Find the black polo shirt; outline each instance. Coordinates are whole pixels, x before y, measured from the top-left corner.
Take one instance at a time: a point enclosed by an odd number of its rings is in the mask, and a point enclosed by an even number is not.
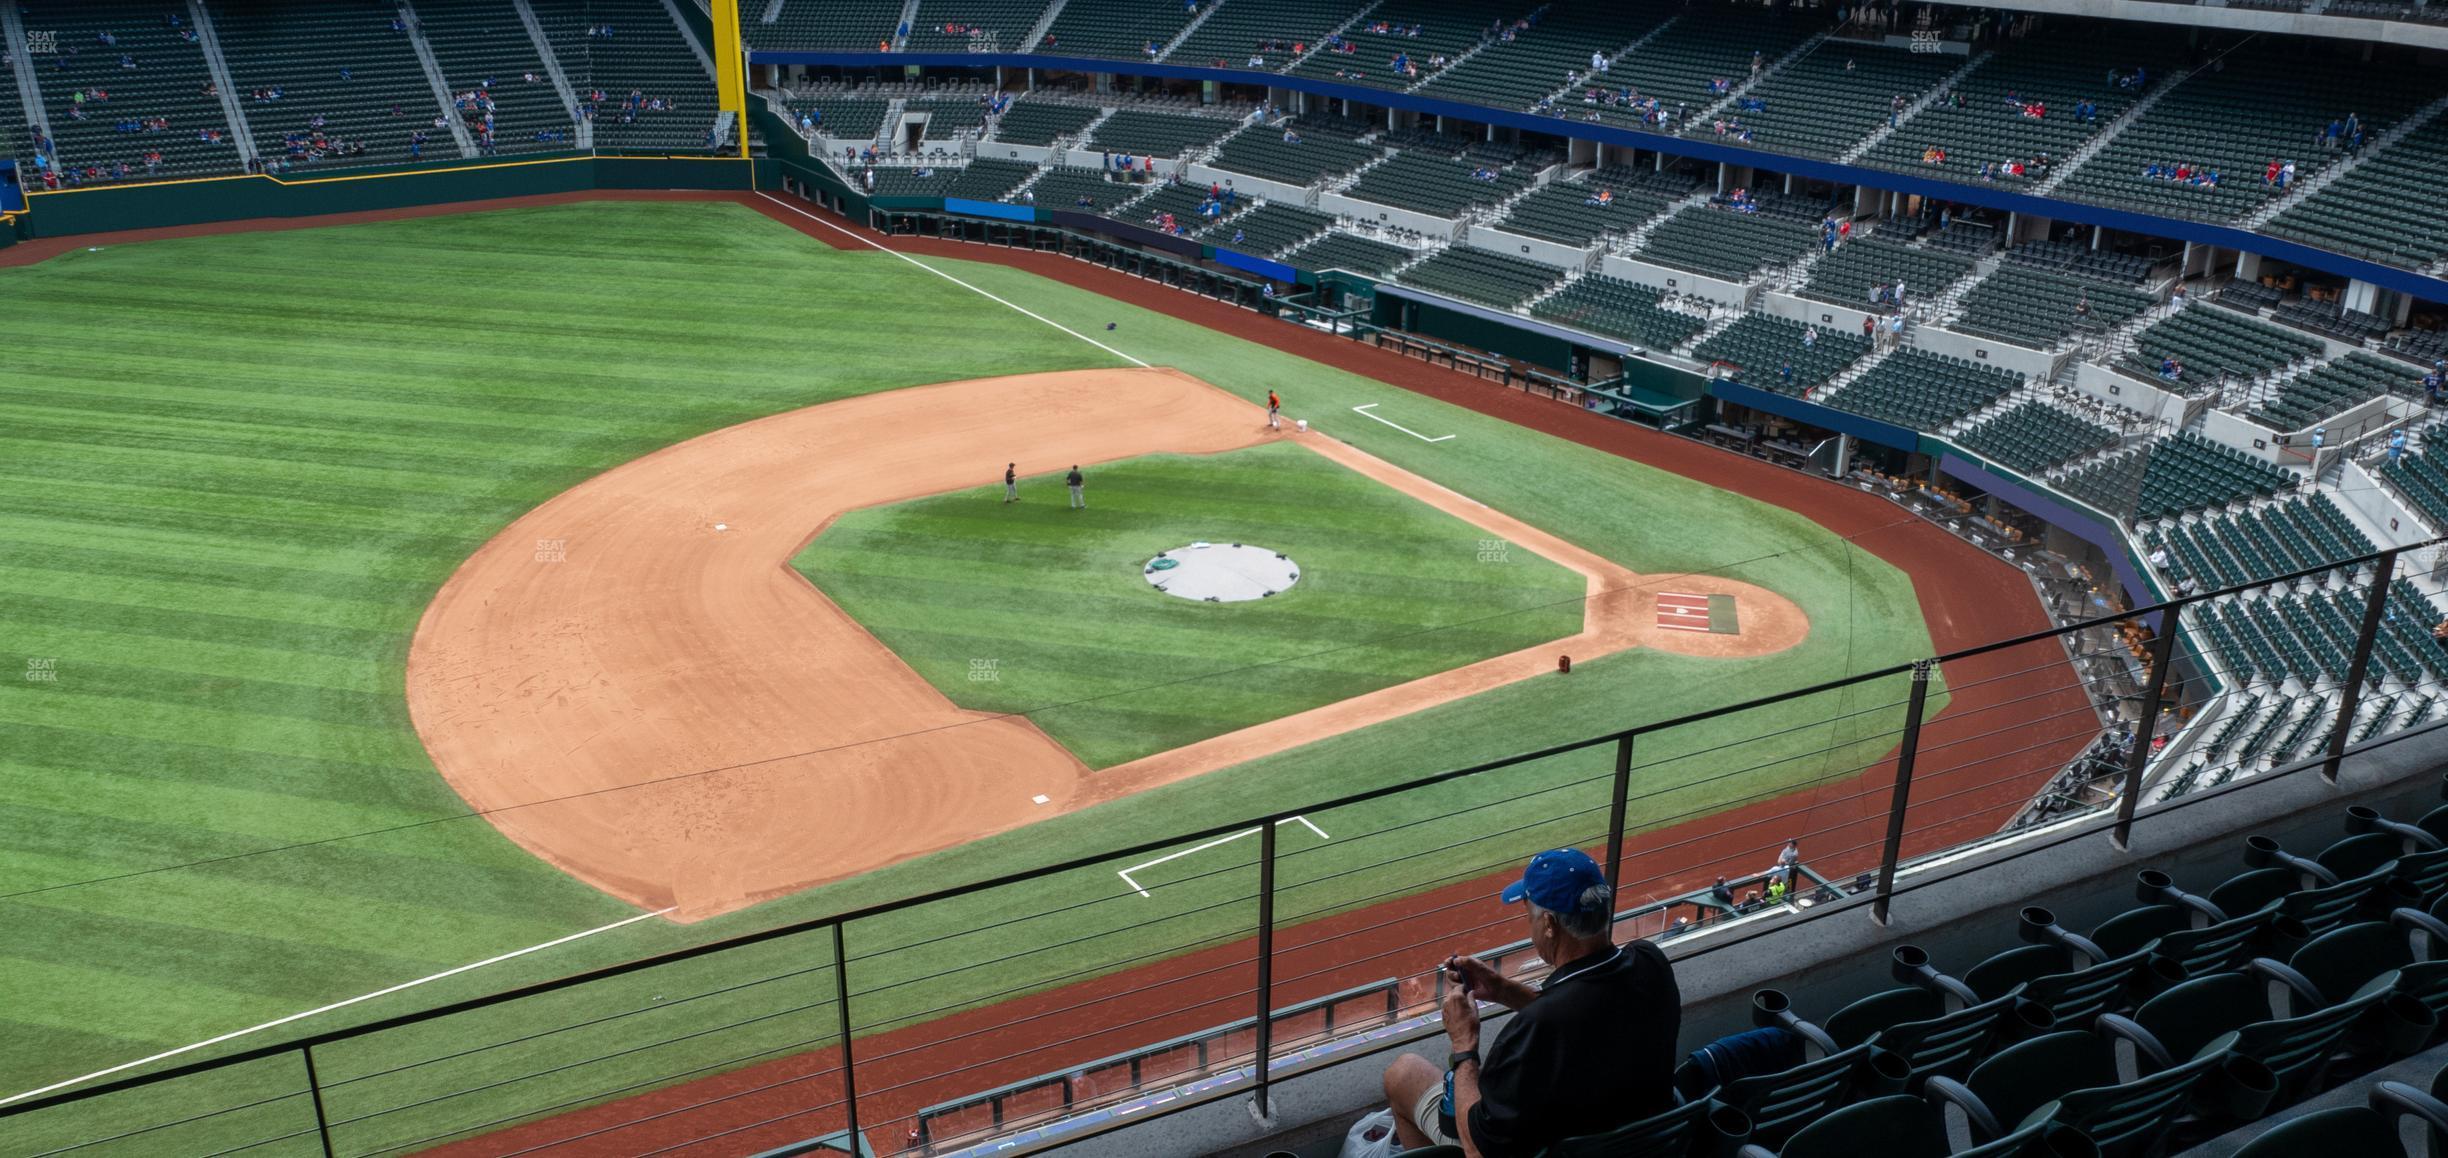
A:
[[[1480,1100],[1470,1112],[1470,1134],[1484,1158],[1527,1158],[1557,1140],[1598,1133],[1673,1107],[1672,1079],[1681,1007],[1672,968],[1661,950],[1644,940],[1629,946],[1597,953],[1559,966],[1545,983],[1538,997],[1519,1011],[1484,1049],[1480,1073]]]

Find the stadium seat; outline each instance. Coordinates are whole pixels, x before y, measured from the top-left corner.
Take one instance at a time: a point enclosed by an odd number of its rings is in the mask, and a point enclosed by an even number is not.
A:
[[[2114,957],[2095,942],[2057,926],[2054,914],[2045,908],[2024,908],[2019,926],[2027,945],[1993,956],[1966,971],[1962,981],[1983,1001],[2013,996],[2046,1012],[2048,1025],[2056,1026],[2088,1026],[2100,1013],[2124,1010],[2153,962],[2148,945]]]
[[[2369,1093],[2366,1106],[2349,1106],[2314,1112],[2278,1125],[2232,1153],[2231,1158],[2340,1158],[2343,1154],[2362,1158],[2387,1158],[2401,1154],[2408,1158],[2437,1158],[2448,1135],[2448,1103],[2404,1083],[2381,1082]],[[2420,1140],[2409,1145],[2409,1135]]]
[[[1965,1114],[1975,1140],[1996,1139],[2052,1122],[2079,1132],[2106,1158],[2134,1158],[2157,1151],[2205,1081],[2223,1080],[2265,1090],[2270,1084],[2268,1073],[2258,1062],[2211,1053],[2179,1060],[2155,1052],[2155,1043],[2117,1035],[2124,1022],[2112,1016],[2102,1019],[2102,1033],[2074,1030],[2054,1032],[2011,1046],[1984,1060],[1961,1082],[1935,1077],[1929,1084],[1930,1097]],[[2123,1077],[2119,1059],[2120,1042],[2135,1053],[2136,1077]]]
[[[2001,1033],[2022,1033],[2051,1027],[2047,1010],[2012,993],[1985,1000],[1961,981],[1931,967],[1924,951],[1909,945],[1894,949],[1890,973],[1903,987],[1859,998],[1826,1018],[1825,1032],[1840,1045],[1870,1044],[1904,1061],[1907,1085],[1914,1089],[1932,1077],[1962,1075]]]
[[[1774,1151],[1759,1145],[1745,1145],[1736,1158],[1853,1158],[1870,1153],[1889,1158],[2086,1158],[2100,1153],[2081,1133],[2043,1122],[1990,1142],[1958,1150],[1951,1145],[1942,1111],[1917,1097],[1898,1095],[1864,1101],[1822,1117]]]
[[[1716,1153],[1746,1140],[1752,1133],[1748,1118],[1739,1111],[1710,1099],[1686,1100],[1673,1109],[1602,1133],[1562,1140],[1547,1147],[1538,1158],[1684,1158],[1688,1155]]]
[[[2128,1020],[2120,1019],[2118,1034],[2153,1045],[2165,1057],[2191,1059],[2212,1053],[2256,1061],[2267,1067],[2275,1088],[2228,1104],[2226,1116],[2238,1122],[2256,1117],[2274,1102],[2280,1104],[2302,1094],[2316,1083],[2345,1037],[2386,996],[2376,992],[2296,1017],[2275,1017],[2263,982],[2244,973],[2224,973],[2187,981],[2143,1003]]]

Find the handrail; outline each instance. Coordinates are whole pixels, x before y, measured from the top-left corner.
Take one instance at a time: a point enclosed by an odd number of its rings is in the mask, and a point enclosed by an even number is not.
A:
[[[88,1087],[0,1105],[0,1120],[38,1111],[539,996],[671,964],[828,929],[1049,876],[1108,864],[1121,858],[1175,848],[1183,844],[1291,821],[1302,814],[1327,812],[1609,744],[1614,744],[1861,684],[2059,638],[2096,627],[2161,615],[2225,596],[2280,586],[2297,580],[2384,561],[2392,566],[2401,553],[2448,542],[2445,536],[2301,569],[2258,582],[2235,585],[1945,653],[1932,659],[1900,663],[1713,708],[1621,728],[1504,757],[1469,764],[1383,786],[1308,801],[1254,817],[1244,817],[956,885],[852,908],[838,913],[644,957],[353,1026],[329,1030]],[[2345,688],[2342,718],[2350,719],[2356,706],[2360,680]],[[2138,794],[2130,783],[2125,794],[2128,809]],[[2385,600],[2386,584],[2373,588]]]

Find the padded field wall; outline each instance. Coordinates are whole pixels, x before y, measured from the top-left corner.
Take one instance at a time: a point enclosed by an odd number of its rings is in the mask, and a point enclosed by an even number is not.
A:
[[[34,238],[270,218],[290,218],[393,209],[487,199],[605,189],[671,189],[746,190],[776,182],[774,162],[719,158],[576,156],[562,159],[481,164],[452,164],[305,179],[256,176],[113,186],[31,194],[29,211],[16,220],[20,236]]]

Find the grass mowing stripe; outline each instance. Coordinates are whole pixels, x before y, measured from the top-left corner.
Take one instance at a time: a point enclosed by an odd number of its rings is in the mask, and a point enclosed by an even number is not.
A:
[[[27,364],[80,364],[127,329],[91,307],[125,281],[164,312],[132,337],[185,366],[148,371],[145,390],[192,380],[198,402],[235,389],[240,408],[272,406],[255,393],[264,345],[306,333],[336,338],[279,375],[283,394],[426,393],[438,421],[506,393],[579,403],[604,394],[605,433],[556,442],[486,435],[446,446],[373,440],[294,449],[267,439],[265,472],[305,458],[346,469],[462,470],[533,502],[589,472],[678,438],[775,410],[922,381],[1111,363],[1107,355],[882,254],[838,254],[737,206],[594,205],[115,248],[0,274],[0,303]],[[1431,448],[1391,431],[1331,428],[1370,451],[1646,573],[1715,566],[1792,596],[1814,619],[1813,639],[1769,663],[1715,663],[1636,654],[1580,666],[1572,682],[1498,692],[686,929],[650,923],[386,999],[384,1012],[1110,846],[1118,833],[1174,831],[1184,815],[1237,816],[1557,740],[1927,653],[1907,582],[1799,517],[1115,301],[994,266],[939,262],[958,276],[1153,362],[1174,365],[1251,399],[1280,388],[1294,416],[1330,416],[1372,401],[1397,420],[1462,436]],[[1246,929],[1246,906],[1165,921],[1174,905],[1125,895],[1108,868],[982,894],[854,930],[854,953],[923,944],[855,967],[860,1025],[884,1024]],[[219,782],[449,812],[456,800],[420,765],[408,776],[367,729],[307,735],[241,718],[224,727],[136,712],[76,729],[10,726],[40,751],[36,767],[95,767],[160,782],[165,795]],[[287,567],[319,552],[336,566],[439,577],[498,526],[486,515],[444,515],[412,532],[369,532],[266,517],[255,502],[226,495],[157,517],[151,489],[50,500],[25,515],[15,487],[0,532],[28,516],[60,527],[123,524],[274,546]],[[356,1061],[373,1068],[483,1035],[529,1033],[627,999],[699,990],[786,968],[787,954],[737,953],[617,986],[365,1042]],[[1488,860],[1556,837],[1546,797],[1438,820],[1478,799],[1460,790],[1409,794],[1320,823],[1341,837],[1416,822],[1394,845],[1476,840]],[[1728,791],[1804,783],[1823,761],[1658,793],[1635,806],[1641,825],[1714,806]],[[40,1085],[92,1039],[64,1028],[0,1034],[0,1072]],[[503,904],[580,929],[608,901],[537,865]],[[1419,873],[1337,841],[1302,873],[1361,868],[1314,903],[1418,886]],[[432,856],[524,857],[480,822],[450,822],[367,840]],[[138,449],[188,446],[189,429],[127,433],[112,419],[46,413],[46,430]],[[274,647],[332,648],[350,632],[230,616],[213,622]],[[1499,795],[1609,773],[1599,757],[1543,762],[1483,785]],[[292,883],[412,880],[392,859],[360,855],[316,861]],[[27,994],[30,1022],[69,1027],[88,995],[118,993],[65,979]],[[939,976],[946,936],[990,926],[964,943],[1022,955],[1018,966]],[[236,1027],[219,1007],[160,1010],[161,1044],[177,1044]],[[634,1079],[729,1055],[729,1034],[665,1051]],[[1658,743],[1706,753],[1775,722],[1749,719]],[[426,325],[470,284],[485,284],[499,323],[468,325],[463,310]],[[822,976],[750,990],[735,1008],[782,1007],[785,989],[830,986]],[[430,952],[464,962],[490,955],[449,930],[436,930]],[[163,633],[177,614],[97,606]],[[185,942],[213,939],[219,915],[199,912]],[[374,647],[407,630],[418,608],[400,608]],[[1828,746],[1816,735],[1767,743],[1787,751]],[[1088,946],[1071,943],[1083,928],[1114,930]],[[312,292],[276,292],[302,270]],[[583,332],[553,324],[593,313]],[[327,328],[325,314],[365,320]]]
[[[46,569],[101,578],[125,577],[197,586],[244,590],[312,585],[327,599],[386,603],[419,600],[428,587],[412,579],[353,574],[338,570],[312,570],[221,560],[169,556],[162,553],[52,544],[41,550]],[[12,536],[0,534],[0,556],[26,557],[30,552]]]
[[[30,553],[58,547],[88,548],[98,543],[109,543],[114,550],[162,555],[173,554],[213,563],[250,564],[303,575],[328,575],[343,581],[362,576],[386,580],[408,578],[430,582],[438,567],[433,561],[396,557],[380,552],[346,553],[270,542],[240,543],[180,526],[135,528],[112,523],[28,518],[10,522],[6,535],[13,545]],[[11,609],[0,605],[0,617]]]
[[[281,478],[261,478],[268,456],[260,443],[231,445],[231,453],[209,453],[188,449],[130,449],[88,442],[56,443],[23,439],[0,439],[0,450],[21,450],[52,455],[74,448],[72,461],[51,460],[39,473],[18,475],[28,483],[60,478],[104,479],[130,485],[190,486],[207,479],[216,492],[231,494],[262,493],[275,485],[293,488],[312,486],[320,497],[340,501],[389,505],[441,504],[497,496],[499,483],[452,471],[395,469],[378,476],[372,486],[364,464],[320,464],[280,457]]]
[[[143,976],[177,980],[208,978],[221,987],[238,989],[295,1008],[318,1002],[326,988],[323,976],[374,977],[429,973],[437,963],[418,957],[401,957],[303,944],[295,941],[225,934],[186,944],[193,931],[179,926],[65,909],[28,909],[25,921],[44,926],[47,937],[27,937],[12,946],[11,957],[41,961],[56,967],[98,969],[118,976]],[[76,940],[100,940],[129,947],[104,963],[73,955],[49,956]],[[267,959],[280,960],[282,968],[267,971],[254,966]]]
[[[31,687],[48,689],[57,685],[19,682],[14,689],[0,693],[0,719],[15,727],[38,724],[110,732],[140,739],[175,740],[228,747],[234,755],[255,752],[344,759],[376,751],[396,756],[399,770],[413,770],[422,753],[412,734],[402,735],[406,717],[387,714],[358,721],[342,721],[185,703],[137,689],[71,694],[16,690]],[[72,658],[62,662],[60,679],[74,683],[78,669]]]
[[[446,941],[473,941],[512,945],[536,943],[569,931],[532,920],[469,908],[434,906],[367,895],[372,890],[337,893],[305,877],[296,883],[229,878],[209,871],[156,875],[140,886],[99,887],[65,900],[76,910],[202,930],[225,930],[251,936],[409,957],[428,955]],[[51,907],[57,894],[39,894],[23,903],[35,908]]]
[[[325,658],[364,658],[371,662],[382,662],[389,649],[404,657],[407,641],[399,632],[338,626],[319,626],[259,617],[209,613],[182,608],[155,608],[103,600],[59,598],[14,591],[0,606],[0,624],[71,622],[95,628],[117,628],[112,634],[204,645],[243,638],[249,647],[276,652]]]
[[[147,1022],[166,1026],[169,1033],[196,1032],[225,1018],[278,1016],[279,999],[187,978],[117,973],[105,967],[61,966],[13,955],[0,959],[0,996],[7,996],[8,1021],[25,1026],[97,1031],[128,1041],[143,1040]],[[41,994],[63,987],[96,994],[92,1010],[73,1019],[53,1022],[55,1002],[40,1001]]]
[[[395,693],[399,682],[397,656],[388,654],[320,655],[298,650],[255,646],[209,638],[193,641],[176,650],[164,650],[161,639],[147,634],[91,630],[65,626],[60,621],[0,615],[0,629],[4,629],[13,653],[53,657],[69,654],[116,669],[160,670],[198,678],[257,678],[269,673],[279,674],[278,684],[360,694],[386,695]]]
[[[256,838],[319,830],[333,832],[363,831],[421,820],[423,813],[382,804],[330,801],[247,787],[207,784],[189,784],[176,798],[165,796],[156,781],[87,770],[74,777],[53,775],[54,770],[12,760],[0,760],[0,774],[16,778],[11,797],[21,805],[134,823],[188,826],[216,834]]]

